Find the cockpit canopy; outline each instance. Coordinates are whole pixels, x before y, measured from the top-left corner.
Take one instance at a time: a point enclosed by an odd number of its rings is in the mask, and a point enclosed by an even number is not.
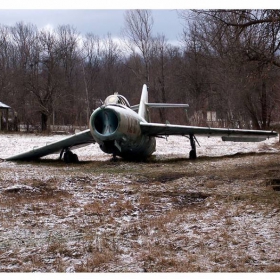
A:
[[[130,108],[130,105],[126,98],[124,96],[116,94],[112,95],[111,95],[106,98],[104,102],[104,105],[112,105],[116,104],[123,105]]]

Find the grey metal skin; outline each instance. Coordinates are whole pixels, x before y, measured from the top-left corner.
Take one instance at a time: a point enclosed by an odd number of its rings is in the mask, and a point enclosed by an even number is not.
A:
[[[155,137],[150,136],[147,134],[143,134],[141,130],[141,123],[145,123],[146,120],[124,105],[108,105],[106,106],[102,106],[93,112],[90,118],[89,125],[91,133],[95,141],[99,144],[102,151],[106,153],[125,158],[132,159],[145,158],[151,155],[156,150],[156,142]]]
[[[77,149],[91,144],[95,142],[90,132],[90,129],[84,131],[71,136],[65,138],[59,141],[37,148],[37,147],[27,152],[22,153],[17,155],[6,158],[6,160],[11,161],[27,161],[37,159],[45,156],[50,154],[63,153],[68,152],[66,151]]]
[[[193,159],[197,158],[196,149],[196,140],[195,135],[212,136],[217,136],[222,137],[223,141],[248,142],[254,142],[263,141],[271,137],[276,137],[279,135],[274,131],[231,129],[203,127],[187,126],[170,124],[150,123],[149,108],[160,108],[165,107],[184,108],[188,108],[188,104],[173,104],[149,103],[147,86],[144,84],[139,104],[131,107],[125,97],[117,94],[108,96],[103,105],[95,110],[92,114],[89,121],[89,129],[51,144],[14,156],[8,158],[5,160],[31,160],[40,158],[49,154],[60,153],[60,157],[63,157],[66,162],[73,162],[77,161],[77,156],[72,153],[71,150],[97,142],[104,153],[112,154],[114,158],[118,156],[130,159],[139,159],[148,157],[156,150],[156,142],[155,137],[159,136],[179,135],[189,137],[191,149],[189,156]]]

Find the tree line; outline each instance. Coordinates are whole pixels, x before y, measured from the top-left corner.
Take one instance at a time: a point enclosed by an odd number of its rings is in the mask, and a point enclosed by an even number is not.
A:
[[[221,126],[240,128],[268,129],[279,123],[280,87],[280,36],[280,10],[187,10],[178,12],[178,16],[184,24],[180,32],[181,44],[176,46],[169,43],[164,34],[154,34],[152,10],[127,10],[124,15],[124,25],[121,39],[117,43],[109,33],[103,39],[92,33],[83,36],[73,27],[69,25],[58,26],[55,30],[39,29],[34,25],[20,22],[12,26],[0,25],[0,101],[6,103],[16,110],[20,122],[29,126],[39,126],[41,131],[48,131],[51,124],[85,126],[93,109],[101,105],[100,101],[115,92],[123,93],[133,106],[139,102],[142,85],[146,83],[149,87],[149,97],[152,102],[187,103],[191,105],[187,112],[164,109],[152,111],[152,120],[161,122],[170,121],[184,124],[207,125],[207,112],[215,112],[215,120]]]

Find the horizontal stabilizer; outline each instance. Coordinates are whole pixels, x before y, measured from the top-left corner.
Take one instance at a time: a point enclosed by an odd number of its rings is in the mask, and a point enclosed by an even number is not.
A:
[[[148,108],[189,108],[189,105],[187,104],[181,104],[165,103],[145,103],[145,106]],[[131,109],[135,111],[138,111],[139,107],[139,104],[131,106]]]
[[[222,139],[224,141],[241,142],[258,142],[265,141],[266,139],[266,137],[241,137],[227,136],[223,136]]]
[[[135,105],[134,105],[130,107],[130,109],[137,112],[139,108],[139,104]]]
[[[147,103],[146,106],[150,108],[187,108],[190,106],[187,104],[180,104],[164,103]]]

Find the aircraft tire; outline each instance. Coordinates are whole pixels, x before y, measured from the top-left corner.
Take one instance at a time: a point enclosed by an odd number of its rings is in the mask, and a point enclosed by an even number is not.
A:
[[[63,159],[65,163],[70,163],[71,161],[71,156],[72,152],[68,151],[67,150],[64,154]]]
[[[77,154],[72,154],[72,162],[75,163],[79,162]]]
[[[78,156],[70,151],[68,151],[64,153],[64,158],[63,158],[65,163],[76,163],[80,160],[78,160]]]
[[[197,158],[196,151],[195,150],[191,150],[189,154],[189,159],[192,159],[193,160]]]

